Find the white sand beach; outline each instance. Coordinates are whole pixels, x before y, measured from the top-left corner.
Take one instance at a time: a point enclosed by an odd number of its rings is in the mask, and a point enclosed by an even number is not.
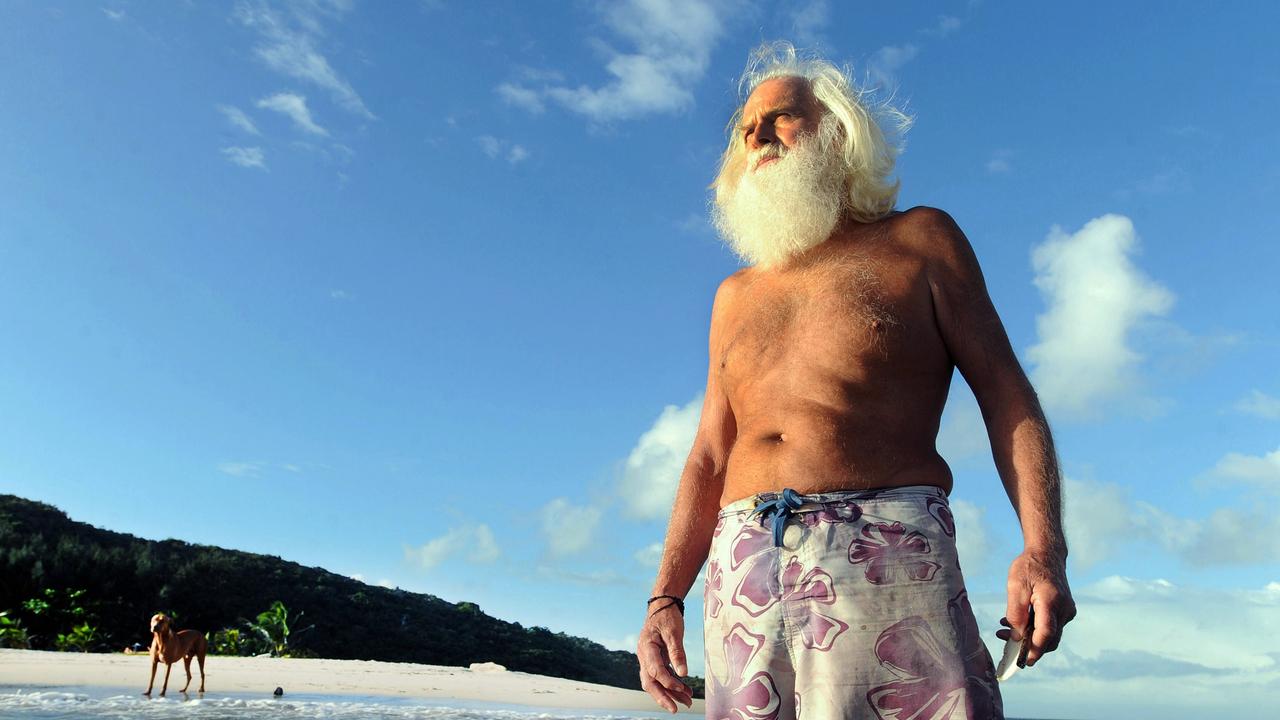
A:
[[[224,693],[260,693],[267,698],[277,686],[288,694],[317,694],[480,701],[563,708],[650,712],[658,717],[667,714],[644,692],[520,672],[373,661],[211,656],[206,659],[206,697]],[[81,686],[136,687],[139,693],[146,689],[150,667],[147,655],[71,653],[0,649],[0,687],[38,689]],[[174,665],[168,686],[171,696],[185,684],[185,674],[180,663]],[[703,715],[703,700],[695,700],[692,709],[681,708],[683,716]],[[165,668],[158,667],[155,694],[159,692]],[[193,690],[199,686],[199,674],[193,661]]]

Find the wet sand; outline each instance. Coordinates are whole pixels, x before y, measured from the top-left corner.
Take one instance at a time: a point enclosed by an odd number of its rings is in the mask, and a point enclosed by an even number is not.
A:
[[[651,712],[657,717],[667,714],[644,692],[520,672],[372,661],[211,656],[206,659],[206,698],[221,693],[260,693],[268,697],[276,687],[282,687],[286,694],[315,694],[481,701],[564,708]],[[0,649],[0,687],[34,689],[82,686],[136,687],[139,693],[146,689],[150,668],[148,655],[70,653]],[[174,665],[169,682],[169,694],[174,695],[187,682],[181,662]],[[691,711],[681,708],[685,717],[703,714],[703,700],[695,700]],[[199,688],[199,672],[193,660],[191,692]],[[158,668],[154,695],[158,695],[164,676],[164,665]]]

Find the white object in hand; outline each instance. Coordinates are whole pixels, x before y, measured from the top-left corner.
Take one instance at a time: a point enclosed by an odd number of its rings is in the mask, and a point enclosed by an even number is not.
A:
[[[1019,658],[1025,656],[1026,639],[1020,641],[1014,640],[1011,635],[1005,644],[1003,655],[996,669],[996,677],[998,681],[1004,681],[1010,678],[1020,669]]]

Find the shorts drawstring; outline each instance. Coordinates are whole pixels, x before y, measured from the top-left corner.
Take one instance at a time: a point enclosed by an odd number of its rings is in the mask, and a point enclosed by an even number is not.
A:
[[[764,501],[758,504],[751,515],[759,514],[763,519],[773,512],[772,528],[774,547],[782,547],[786,519],[791,515],[793,510],[799,509],[803,505],[803,501],[798,493],[790,488],[784,488],[780,496],[774,500]]]

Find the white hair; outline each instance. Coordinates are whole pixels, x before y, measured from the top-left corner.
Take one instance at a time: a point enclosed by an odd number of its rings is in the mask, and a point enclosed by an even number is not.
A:
[[[742,177],[726,200],[712,207],[713,222],[720,233],[737,255],[750,265],[764,267],[780,264],[827,240],[841,218],[845,208],[845,170],[836,150],[841,140],[839,125],[831,115],[824,115],[816,131],[803,135],[797,145],[783,153],[779,145],[771,144],[749,153],[748,164],[754,166],[764,157],[785,157],[784,161],[758,167]]]
[[[770,79],[794,77],[803,79],[827,114],[836,119],[841,131],[839,149],[844,168],[845,186],[842,198],[848,215],[861,222],[870,222],[888,215],[895,206],[900,182],[889,178],[901,149],[899,141],[911,124],[911,118],[885,101],[874,101],[871,91],[858,88],[850,78],[850,72],[818,57],[802,55],[789,42],[765,43],[753,51],[739,82],[739,104],[728,125],[729,143],[723,154],[716,179],[712,185],[719,206],[733,194],[745,168],[746,148],[743,136],[737,130],[746,100],[760,84]]]

